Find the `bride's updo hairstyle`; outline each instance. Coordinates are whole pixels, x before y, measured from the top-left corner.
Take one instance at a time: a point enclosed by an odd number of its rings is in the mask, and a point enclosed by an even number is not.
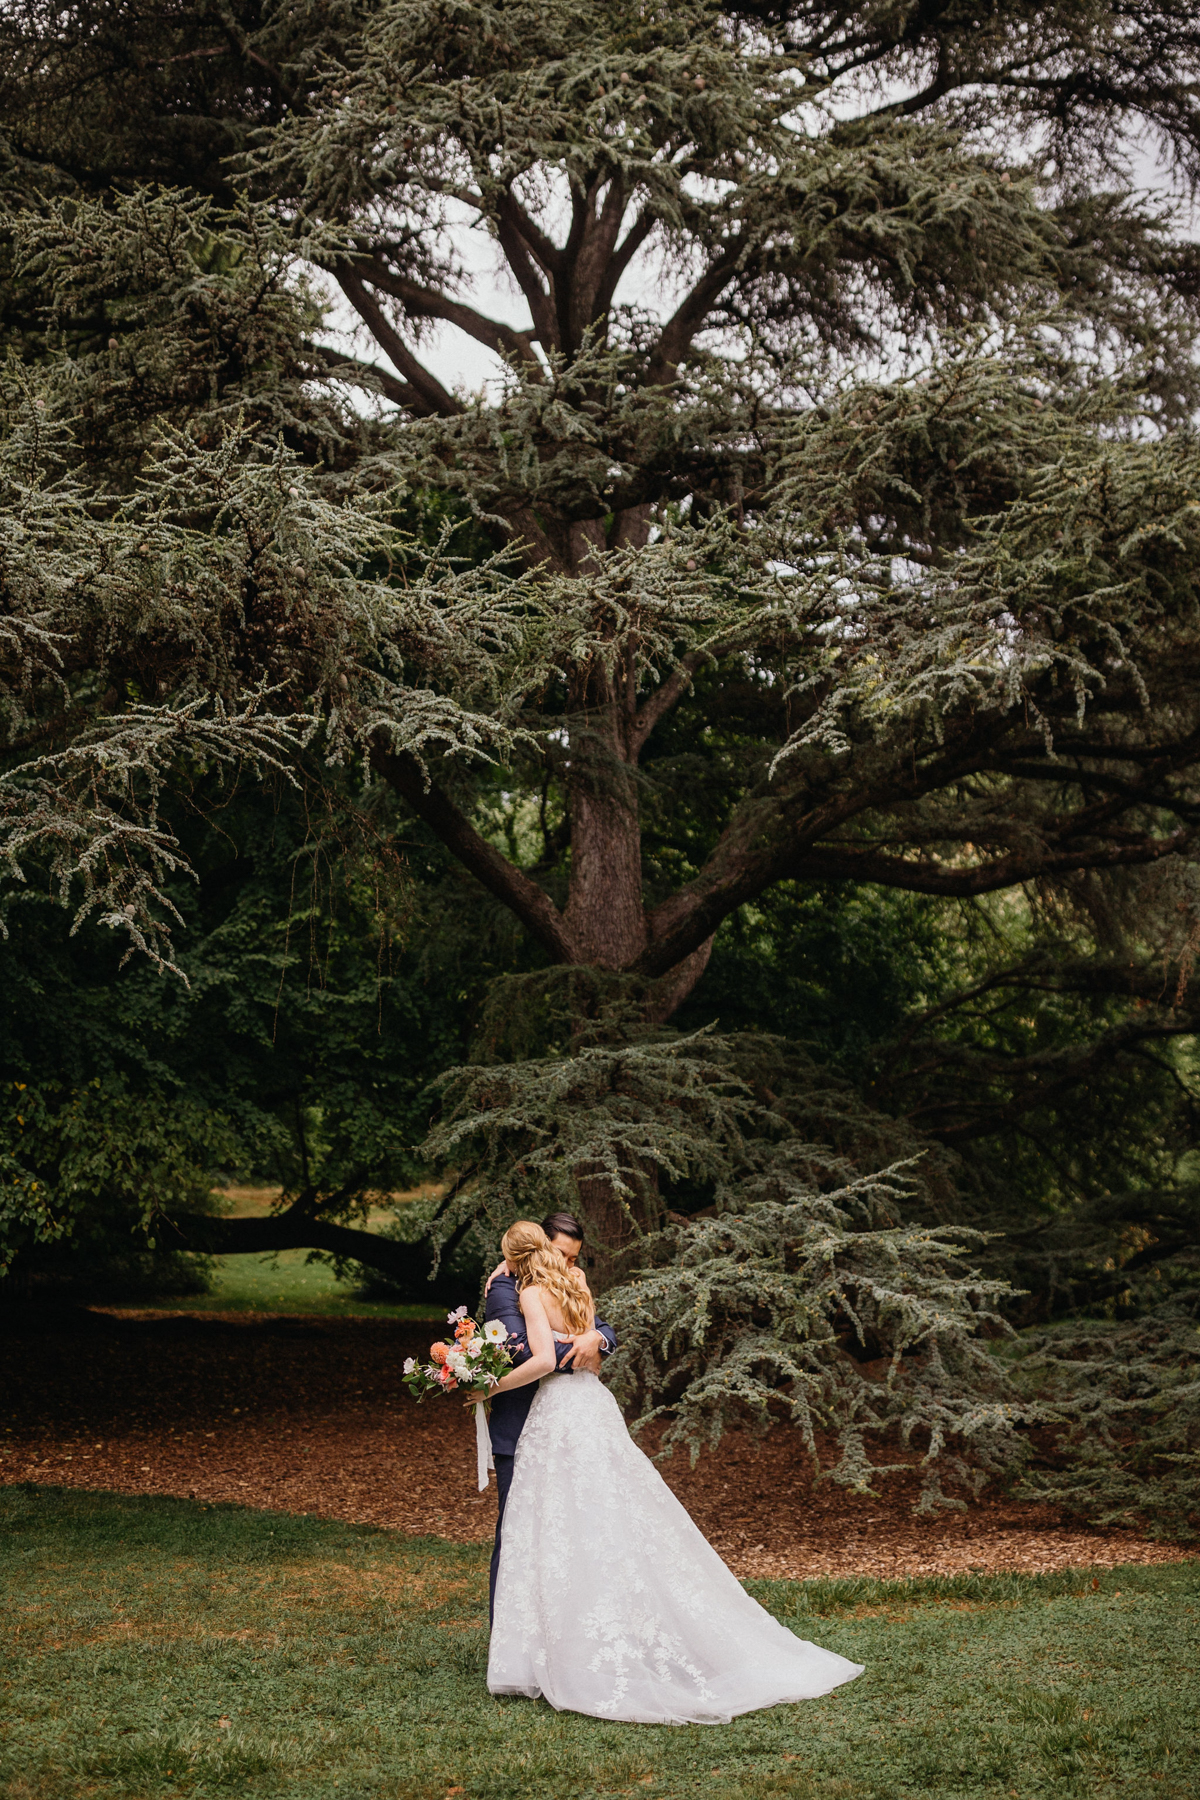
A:
[[[519,1220],[508,1229],[502,1239],[502,1250],[509,1269],[513,1272],[520,1290],[532,1285],[545,1289],[556,1300],[569,1331],[576,1333],[591,1329],[593,1322],[593,1309],[585,1286],[572,1272],[561,1253],[553,1247],[542,1227],[533,1221]]]

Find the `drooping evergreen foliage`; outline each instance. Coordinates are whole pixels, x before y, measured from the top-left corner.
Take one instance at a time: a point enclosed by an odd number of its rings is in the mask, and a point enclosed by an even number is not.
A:
[[[800,1356],[839,1430],[866,1416],[965,1443],[1006,1377],[971,1336],[988,1282],[1015,1277],[1018,1319],[1083,1304],[1136,1313],[1156,1286],[1183,1319],[1196,1309],[1191,1043],[1196,1012],[1200,458],[1194,438],[1197,253],[1168,204],[1139,197],[1127,169],[1138,136],[1160,146],[1185,185],[1198,171],[1197,28],[1183,6],[911,9],[708,3],[151,7],[96,3],[52,12],[17,4],[3,18],[6,381],[3,696],[9,753],[0,788],[6,866],[183,971],[179,886],[195,856],[166,798],[218,777],[343,786],[348,810],[371,807],[477,886],[442,941],[490,905],[522,928],[463,1069],[448,1081],[429,1152],[458,1165],[436,1237],[557,1197],[587,1213],[609,1276],[642,1263],[655,1305],[630,1367],[693,1422],[801,1406]],[[381,1147],[372,1173],[292,1186],[276,1234],[396,1268],[404,1246],[335,1236],[394,1162]],[[493,382],[475,394],[439,375],[436,333],[460,332],[493,357]],[[835,940],[891,943],[886,982],[836,981],[816,956]],[[838,1176],[768,1192],[792,1135],[829,1146]],[[895,1374],[856,1387],[846,1321],[860,1301]],[[993,1230],[981,1275],[956,1274],[949,1227]],[[892,1168],[898,1140],[924,1158],[899,1223]],[[184,1242],[231,1249],[250,1241],[180,1213]],[[353,354],[322,313],[332,296],[359,321]],[[756,1279],[783,1297],[766,1320],[746,1301]],[[481,243],[512,296],[487,302]],[[707,1367],[740,1370],[719,1407]],[[692,1329],[696,1293],[727,1295]]]
[[[727,1422],[790,1417],[815,1457],[817,1431],[835,1430],[842,1444],[834,1478],[864,1489],[878,1470],[869,1442],[899,1427],[905,1443],[917,1438],[928,1462],[924,1505],[945,1501],[941,1479],[1021,1464],[1026,1451],[1015,1427],[1038,1412],[1036,1402],[1023,1404],[981,1337],[1011,1331],[995,1309],[1009,1289],[962,1264],[978,1233],[904,1220],[923,1201],[929,1210],[950,1187],[946,1161],[923,1151],[901,1123],[864,1108],[849,1086],[827,1077],[784,1043],[759,1033],[680,1035],[630,1024],[638,996],[558,981],[511,978],[494,986],[484,1024],[513,1030],[504,1005],[538,991],[541,1003],[519,1028],[553,1038],[555,1025],[575,1028],[571,1052],[468,1067],[445,1077],[446,1107],[426,1149],[459,1168],[458,1188],[443,1211],[442,1230],[480,1216],[488,1239],[516,1209],[535,1217],[569,1197],[579,1206],[600,1181],[635,1218],[666,1198],[690,1210],[668,1212],[664,1228],[636,1246],[649,1263],[605,1298],[625,1349],[614,1381],[623,1400],[645,1402],[641,1422],[671,1413],[665,1444],[715,1442]]]
[[[5,1242],[24,1292],[95,1295],[161,1292],[189,1280],[189,1253],[209,1230],[224,1251],[308,1248],[345,1261],[359,1251],[408,1298],[428,1298],[429,1251],[419,1244],[398,1253],[365,1224],[395,1190],[428,1183],[428,1169],[413,1150],[425,1131],[429,1077],[463,1055],[470,1006],[488,975],[484,959],[472,978],[437,934],[442,870],[415,845],[403,860],[382,837],[388,814],[368,818],[335,789],[298,795],[288,784],[223,793],[215,783],[197,782],[186,797],[170,795],[166,815],[197,875],[174,883],[180,979],[165,978],[142,958],[120,969],[123,945],[93,921],[68,938],[51,895],[25,894],[9,909],[9,939],[0,963],[0,1075],[6,1097],[0,1139],[14,1183]],[[238,1179],[277,1184],[282,1191],[277,1216],[228,1219],[208,1190]],[[191,1221],[186,1241],[176,1226],[181,1214]]]

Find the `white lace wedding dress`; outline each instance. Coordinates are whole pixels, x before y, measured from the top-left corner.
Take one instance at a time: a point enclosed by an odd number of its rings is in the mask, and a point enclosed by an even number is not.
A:
[[[632,1442],[614,1398],[595,1375],[581,1372],[544,1377],[518,1442],[512,1484],[505,1511],[488,1670],[490,1692],[545,1698],[553,1707],[609,1719],[645,1723],[718,1723],[752,1710],[822,1695],[862,1673],[862,1666],[797,1637],[752,1600],[701,1533],[644,1453]]]

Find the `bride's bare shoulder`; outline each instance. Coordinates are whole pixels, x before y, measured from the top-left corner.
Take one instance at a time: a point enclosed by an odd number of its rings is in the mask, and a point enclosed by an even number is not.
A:
[[[561,1332],[566,1329],[564,1320],[560,1308],[552,1295],[539,1288],[535,1283],[521,1291],[520,1300],[523,1316],[527,1319],[535,1320],[541,1318],[553,1332]]]

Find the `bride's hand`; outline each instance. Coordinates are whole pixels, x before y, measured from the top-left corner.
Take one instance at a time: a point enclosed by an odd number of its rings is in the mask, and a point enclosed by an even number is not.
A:
[[[491,1273],[488,1277],[485,1286],[485,1297],[494,1281],[498,1276],[510,1274],[506,1260],[502,1260]]]

